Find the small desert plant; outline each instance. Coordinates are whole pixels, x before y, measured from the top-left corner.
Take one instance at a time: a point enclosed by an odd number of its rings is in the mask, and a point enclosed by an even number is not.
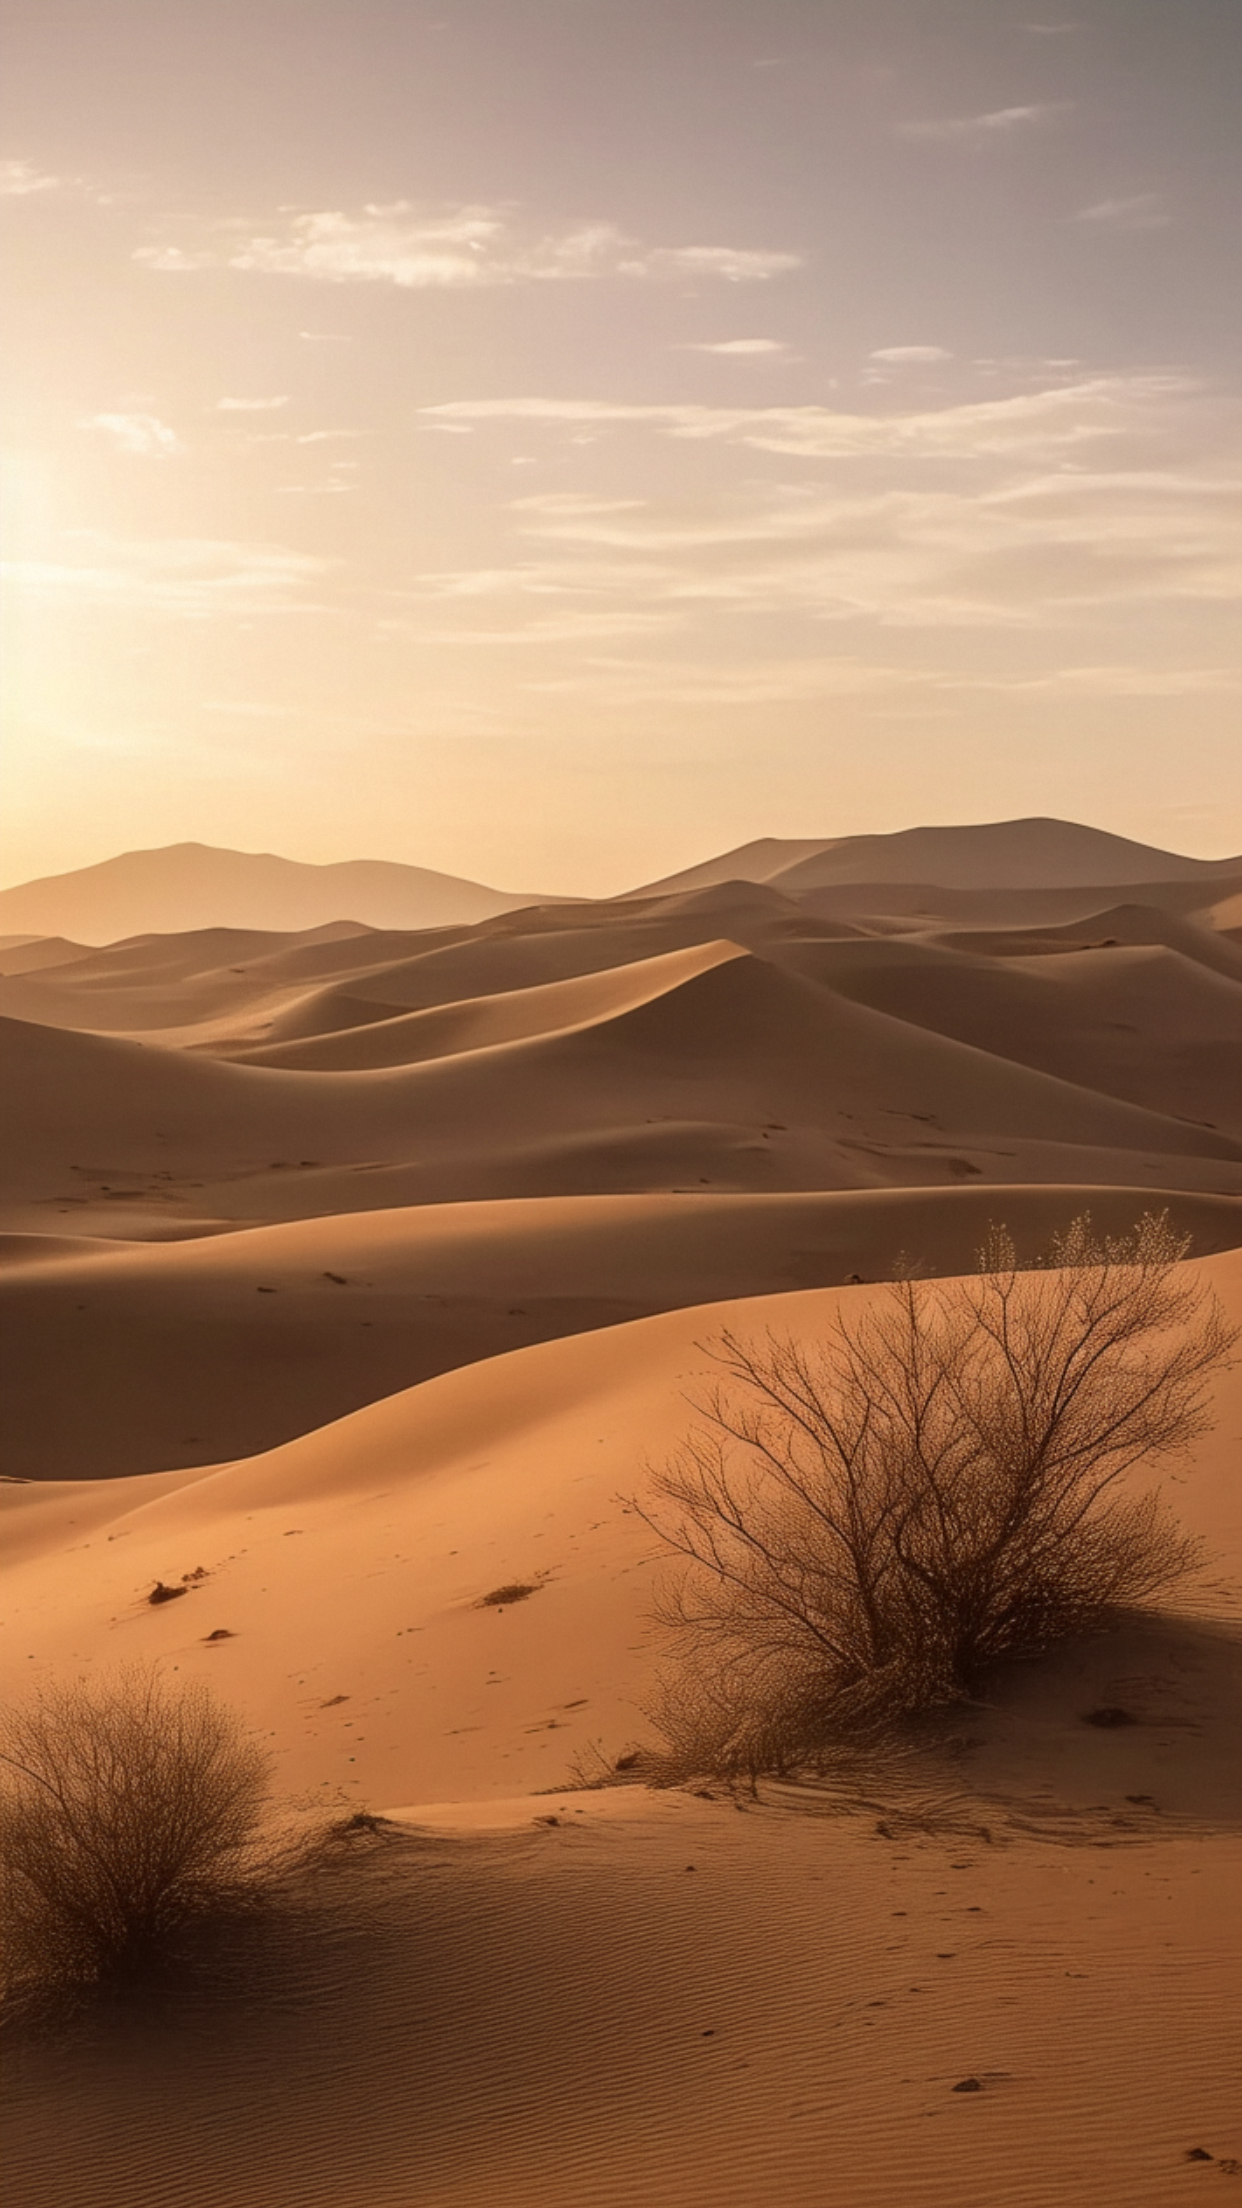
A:
[[[273,1860],[262,1835],[270,1769],[265,1752],[247,1736],[240,1719],[197,1685],[172,1687],[155,1672],[130,1670],[106,1680],[49,1686],[0,1723],[0,1890],[5,1922],[4,1978],[8,1993],[142,1978],[169,1962],[179,1934],[194,1920],[253,1894]]]
[[[1055,1241],[1045,1264],[1020,1272],[1006,1231],[992,1230],[973,1280],[896,1282],[856,1320],[841,1312],[814,1348],[773,1335],[751,1343],[727,1333],[709,1347],[722,1377],[696,1405],[702,1419],[654,1481],[658,1502],[636,1507],[687,1567],[660,1603],[676,1656],[650,1711],[667,1745],[666,1768],[685,1772],[778,1771],[846,1754],[905,1719],[974,1693],[992,1665],[1099,1625],[1114,1607],[1148,1600],[1193,1569],[1197,1555],[1154,1493],[1134,1494],[1123,1478],[1139,1461],[1168,1458],[1204,1430],[1207,1377],[1226,1361],[1234,1337],[1206,1286],[1178,1267],[1187,1249],[1162,1216],[1147,1215],[1127,1238],[1098,1241],[1085,1215]]]

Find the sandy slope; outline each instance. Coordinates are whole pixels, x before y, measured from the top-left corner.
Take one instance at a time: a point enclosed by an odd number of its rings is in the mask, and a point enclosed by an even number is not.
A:
[[[602,985],[593,1004],[576,997],[574,1024],[409,1065],[330,1073],[222,1063],[182,1052],[12,1020],[0,1023],[7,1077],[2,1221],[11,1229],[64,1228],[66,1218],[114,1210],[110,1233],[131,1233],[130,1217],[268,1219],[377,1204],[702,1185],[759,1190],[946,1182],[956,1176],[1187,1184],[1188,1173],[1222,1193],[1242,1184],[1242,1146],[1222,1133],[1049,1075],[872,1009],[729,944],[649,960]]]
[[[331,984],[338,976],[367,974],[401,957],[470,935],[466,928],[425,931],[376,931],[351,923],[340,923],[301,933],[210,928],[169,935],[148,935],[93,951],[73,945],[71,955],[34,966],[29,958],[0,985],[0,1012],[45,1024],[173,1039],[231,1020],[258,1019],[268,1010],[297,1001],[318,985]]]
[[[1231,974],[1223,954],[1217,969],[1162,943],[998,959],[964,948],[892,940],[807,946],[799,954],[804,970],[856,1001],[1003,1057],[1164,1113],[1201,1120],[1242,1136],[1242,964],[1231,944],[1224,947],[1237,965]]]
[[[153,1653],[225,1684],[280,1746],[282,1778],[295,1787],[342,1783],[377,1800],[449,1799],[517,1791],[556,1776],[575,1747],[629,1732],[650,1665],[643,1615],[650,1594],[651,1535],[616,1499],[635,1488],[687,1423],[686,1397],[708,1368],[701,1345],[722,1327],[813,1329],[838,1296],[868,1297],[867,1287],[696,1307],[525,1349],[441,1376],[265,1454],[220,1468],[101,1482],[40,1483],[3,1489],[8,1664],[43,1670]],[[1222,1382],[1223,1424],[1176,1493],[1188,1525],[1210,1535],[1222,1569],[1237,1571],[1242,1541],[1242,1489],[1236,1477],[1242,1369]],[[202,1563],[209,1575],[185,1600],[151,1611],[142,1593],[157,1578],[175,1581]],[[504,1614],[472,1607],[490,1587],[547,1576],[540,1593]],[[1242,1254],[1198,1260],[1242,1314]],[[224,1625],[238,1640],[205,1647],[203,1636]]]
[[[14,2208],[481,2208],[768,2208],[1067,2208],[1177,2208],[1239,2191],[1236,1878],[1242,1862],[1238,1838],[1156,1840],[1133,1848],[990,1846],[969,1833],[876,1832],[877,1819],[738,1814],[707,1803],[627,1801],[622,1818],[567,1814],[559,1827],[483,1836],[413,1835],[341,1866],[316,1939],[272,1949],[236,1942],[215,1998],[180,1992],[157,2020],[91,2048],[35,2049],[8,2074],[9,2198]]]
[[[515,987],[413,1012],[375,1017],[375,1005],[367,1021],[365,1000],[355,997],[348,1009],[354,1016],[333,1031],[247,1050],[246,1063],[310,1070],[364,1070],[452,1057],[506,1043],[598,1025],[642,1006],[736,956],[736,945],[714,942],[532,987]],[[333,1011],[340,1018],[339,993]]]
[[[912,829],[893,833],[812,840],[760,839],[648,886],[648,891],[693,888],[732,879],[772,882],[795,893],[832,884],[941,883],[960,889],[1049,888],[1156,882],[1195,877],[1207,879],[1242,869],[1242,860],[1195,861],[1074,822],[1039,817],[1012,821]]]
[[[1089,925],[1095,916],[1120,903],[1139,904],[1172,913],[1206,916],[1223,908],[1242,885],[1242,868],[1237,868],[1221,881],[1206,881],[1201,877],[1163,881],[1097,883],[1059,889],[1041,887],[974,889],[923,882],[838,883],[816,888],[800,888],[796,899],[802,910],[825,917],[846,916],[862,924],[867,931],[898,932],[912,924],[952,926],[981,931]]]
[[[943,1274],[970,1266],[991,1222],[1005,1220],[1025,1254],[1036,1254],[1076,1213],[1089,1208],[1100,1231],[1125,1233],[1145,1207],[1165,1208],[1198,1253],[1242,1244],[1242,1199],[1140,1189],[971,1187],[759,1195],[694,1194],[551,1198],[348,1213],[187,1241],[132,1244],[35,1235],[0,1237],[0,1392],[6,1405],[0,1467],[9,1476],[82,1479],[206,1464],[261,1451],[434,1374],[514,1348],[685,1305],[891,1275],[903,1262]]]
[[[1239,859],[1192,860],[1076,823],[1041,817],[959,827],[918,828],[885,835],[866,835],[836,840],[820,853],[800,859],[771,878],[791,892],[835,882],[934,881],[960,888],[1049,888],[1220,877],[1239,870]]]
[[[1124,945],[1163,945],[1234,980],[1242,980],[1242,956],[1237,945],[1210,921],[1215,906],[1193,918],[1146,902],[1111,906],[1060,926],[1051,923],[1036,931],[989,934],[978,929],[963,934],[960,944],[977,955],[1006,956],[1032,955],[1059,950],[1103,949]],[[955,938],[942,935],[941,940],[952,945]]]
[[[1093,1643],[1012,1682],[972,1717],[973,1748],[915,1780],[878,1777],[869,1807],[787,1795],[744,1816],[728,1801],[549,1793],[576,1745],[625,1742],[649,1668],[650,1537],[615,1499],[681,1427],[703,1337],[722,1322],[813,1328],[834,1299],[824,1291],[666,1316],[517,1353],[437,1380],[246,1464],[100,1485],[4,1489],[7,1669],[32,1676],[143,1653],[213,1680],[269,1733],[284,1784],[397,1807],[403,1825],[319,1886],[317,1937],[216,1951],[217,1991],[177,1996],[148,2027],[25,2050],[7,2068],[10,2198],[22,2208],[352,2205],[626,2207],[647,2201],[866,2208],[1057,2208],[1080,2197],[1108,2208],[1158,2208],[1228,2186],[1242,2147],[1237,2098],[1242,1796],[1237,1763],[1242,1372],[1220,1384],[1217,1428],[1174,1490],[1185,1523],[1211,1537],[1218,1577],[1193,1616]],[[143,1586],[204,1564],[209,1574],[185,1600],[150,1610]],[[506,1610],[473,1607],[501,1578],[547,1576],[538,1593]],[[1242,1316],[1242,1257],[1203,1261],[1233,1312]],[[1140,1722],[1110,1734],[1082,1725],[1082,1710],[1124,1703]]]
[[[88,955],[86,947],[59,937],[31,936],[14,936],[0,939],[0,975],[7,977],[32,973],[76,960]]]

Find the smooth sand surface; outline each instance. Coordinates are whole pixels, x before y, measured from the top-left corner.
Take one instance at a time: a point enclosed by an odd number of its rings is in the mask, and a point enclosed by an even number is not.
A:
[[[1003,1054],[993,1005],[986,1049],[880,1010],[727,941],[713,941],[541,993],[545,1029],[415,1062],[319,1072],[217,1061],[200,1053],[10,1018],[0,1022],[6,1077],[6,1144],[0,1183],[0,1223],[12,1231],[98,1231],[130,1237],[135,1219],[252,1221],[402,1203],[695,1187],[762,1191],[951,1183],[960,1177],[1197,1186],[1223,1194],[1242,1191],[1242,1142],[1192,1109],[1222,1089],[1203,1066],[1228,1049],[1229,1010],[1199,1008],[1175,1044],[1186,1058],[1177,1114],[1102,1093],[1095,1064],[1066,1079]],[[1192,969],[1196,980],[1232,1007],[1233,982]],[[365,1054],[368,1026],[352,1027],[340,1047]],[[1015,1055],[1027,1027],[1020,1001],[1010,1017]],[[1053,991],[1068,962],[1053,961]],[[969,967],[960,994],[971,1004]]]
[[[969,1268],[992,1223],[1007,1223],[1028,1258],[1085,1209],[1101,1232],[1124,1232],[1144,1209],[1164,1210],[1198,1253],[1242,1245],[1242,1198],[1126,1188],[969,1186],[766,1195],[669,1194],[534,1199],[345,1213],[185,1241],[132,1243],[39,1235],[0,1236],[0,1389],[6,1405],[0,1471],[20,1478],[80,1479],[207,1464],[258,1452],[438,1373],[536,1341],[578,1333],[680,1305],[890,1276],[905,1264],[933,1274]]]
[[[711,1377],[706,1345],[722,1330],[814,1332],[842,1296],[858,1300],[882,1292],[867,1286],[708,1304],[537,1345],[441,1375],[265,1453],[222,1466],[102,1481],[14,1483],[0,1490],[6,1526],[4,1632],[10,1675],[152,1654],[223,1686],[279,1745],[281,1782],[291,1788],[336,1787],[378,1803],[516,1792],[560,1777],[571,1754],[599,1739],[612,1748],[633,1729],[650,1674],[652,1534],[625,1505],[690,1422],[687,1399]],[[1174,1491],[1180,1515],[1212,1544],[1214,1582],[1242,1562],[1242,1495],[1235,1458],[1242,1427],[1242,1367],[1221,1382],[1222,1421]],[[1196,1261],[1242,1318],[1242,1252]],[[151,1609],[144,1597],[156,1580],[175,1582],[204,1566],[186,1599]],[[508,1610],[475,1607],[493,1587],[538,1582],[540,1592]],[[222,1626],[237,1638],[212,1645],[204,1637]]]
[[[22,2051],[9,2072],[11,2197],[21,2203],[387,2201],[676,2201],[1054,2204],[1076,2198],[1163,2208],[1242,2160],[1237,2093],[1241,1780],[1231,1748],[1241,1703],[1242,1372],[1219,1383],[1216,1428],[1172,1490],[1183,1523],[1211,1543],[1210,1579],[1178,1614],[1094,1641],[1007,1681],[965,1721],[969,1744],[842,1796],[779,1788],[744,1816],[730,1799],[558,1793],[575,1750],[615,1751],[644,1730],[639,1706],[655,1660],[648,1612],[656,1564],[650,1533],[619,1499],[684,1426],[706,1339],[724,1323],[812,1334],[840,1295],[873,1296],[868,1287],[707,1306],[519,1352],[442,1377],[266,1455],[202,1474],[4,1489],[7,1670],[38,1677],[145,1654],[223,1688],[271,1742],[284,1789],[397,1811],[397,1829],[339,1862],[316,1889],[319,1932],[217,1953],[225,1984],[172,2002],[159,2023]],[[1242,1256],[1199,1261],[1233,1313],[1242,1316]],[[185,1600],[150,1609],[145,1588],[205,1566]],[[481,1594],[514,1577],[539,1590],[507,1608],[477,1607]],[[1127,1707],[1137,1722],[1103,1734],[1081,1718],[1106,1702]]]

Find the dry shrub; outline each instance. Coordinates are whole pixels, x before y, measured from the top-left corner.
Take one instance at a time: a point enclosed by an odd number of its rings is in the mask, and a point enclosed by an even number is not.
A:
[[[171,1686],[152,1671],[130,1670],[106,1680],[49,1686],[7,1716],[0,1727],[0,1889],[5,1921],[4,1985],[10,1997],[47,1989],[139,1980],[170,1964],[181,1934],[197,1919],[254,1898],[275,1866],[277,1853],[264,1836],[270,1762],[236,1716],[199,1685]]]
[[[1154,1492],[1136,1495],[1123,1482],[1136,1463],[1177,1455],[1206,1428],[1207,1378],[1226,1361],[1234,1338],[1208,1288],[1178,1267],[1189,1245],[1149,1213],[1126,1238],[1097,1240],[1087,1214],[1072,1223],[1037,1269],[1020,1272],[1006,1230],[992,1230],[973,1280],[898,1280],[856,1320],[841,1311],[813,1349],[772,1334],[749,1343],[727,1333],[708,1347],[723,1378],[695,1406],[702,1418],[654,1482],[659,1500],[640,1512],[687,1566],[660,1602],[675,1657],[650,1712],[666,1745],[659,1763],[665,1776],[819,1769],[893,1733],[894,1723],[972,1695],[993,1665],[1098,1626],[1116,1606],[1145,1602],[1193,1570],[1198,1556]]]

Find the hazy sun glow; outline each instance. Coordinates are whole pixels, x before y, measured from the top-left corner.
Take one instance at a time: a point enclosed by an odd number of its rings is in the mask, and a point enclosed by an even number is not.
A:
[[[1052,36],[1014,1],[574,0],[235,0],[171,9],[164,0],[8,0],[0,183],[8,265],[6,620],[8,881],[187,836],[306,858],[394,857],[522,887],[608,892],[754,834],[829,835],[934,821],[1057,811],[1205,855],[1242,846],[1237,227],[1242,16],[1230,0],[1089,0]]]

